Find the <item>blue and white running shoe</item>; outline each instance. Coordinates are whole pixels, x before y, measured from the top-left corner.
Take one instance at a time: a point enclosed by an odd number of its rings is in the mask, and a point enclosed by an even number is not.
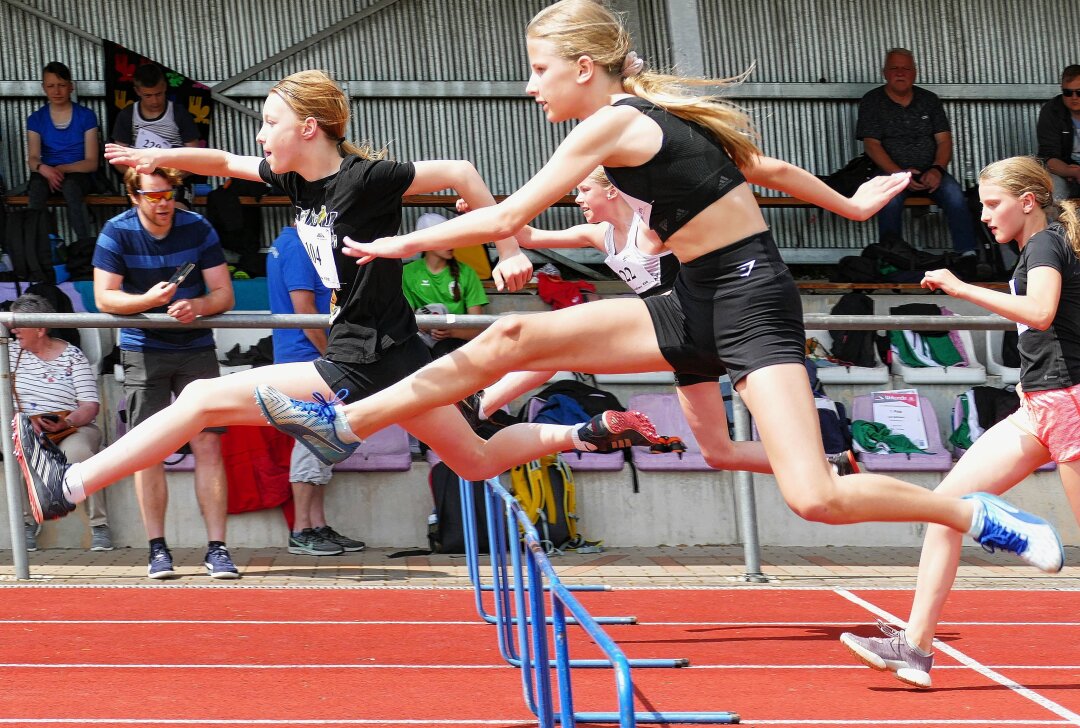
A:
[[[1060,572],[1064,563],[1064,552],[1061,540],[1053,526],[1044,519],[1021,510],[998,497],[987,493],[974,493],[963,496],[964,499],[977,501],[983,508],[981,533],[975,539],[991,554],[998,548],[1015,553],[1027,563],[1049,573]]]
[[[273,387],[266,385],[258,385],[255,391],[256,402],[271,426],[293,437],[305,446],[324,464],[332,465],[348,458],[359,446],[360,442],[344,442],[339,437],[335,425],[340,404],[348,394],[347,390],[340,390],[331,401],[326,400],[318,391],[313,394],[314,402],[292,399]]]

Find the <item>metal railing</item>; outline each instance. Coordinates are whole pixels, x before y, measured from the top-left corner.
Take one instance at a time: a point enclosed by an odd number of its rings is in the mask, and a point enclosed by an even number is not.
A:
[[[22,510],[22,477],[13,454],[11,425],[14,414],[9,348],[12,328],[25,327],[69,328],[150,328],[171,329],[194,328],[252,328],[263,329],[286,328],[317,328],[327,325],[327,317],[320,315],[231,313],[197,319],[189,324],[182,324],[166,314],[144,314],[124,316],[96,313],[22,313],[0,312],[0,432],[15,575],[19,579],[30,579]],[[804,316],[805,328],[813,330],[884,330],[893,329],[926,330],[1007,330],[1016,326],[1013,322],[996,315],[970,316],[839,316],[824,314],[808,314]],[[736,471],[733,475],[738,498],[739,520],[742,528],[745,554],[746,579],[762,580],[751,473]],[[453,316],[417,315],[417,323],[424,328],[485,328],[499,319],[498,315],[471,315]],[[749,415],[735,395],[735,417],[736,439],[750,439]]]

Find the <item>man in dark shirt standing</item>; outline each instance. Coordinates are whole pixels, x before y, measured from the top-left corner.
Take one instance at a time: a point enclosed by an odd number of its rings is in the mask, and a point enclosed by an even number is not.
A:
[[[916,66],[912,51],[895,47],[887,53],[883,69],[885,85],[869,91],[860,102],[855,136],[863,142],[865,152],[885,174],[908,170],[913,176],[908,188],[893,198],[877,215],[880,236],[890,233],[901,235],[904,200],[911,194],[927,195],[945,212],[954,248],[958,253],[974,255],[976,244],[973,224],[961,186],[946,170],[952,156],[952,137],[949,123],[940,100],[934,93],[915,86]]]

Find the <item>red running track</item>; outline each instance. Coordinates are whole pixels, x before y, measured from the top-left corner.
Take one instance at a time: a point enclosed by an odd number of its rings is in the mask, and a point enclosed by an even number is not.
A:
[[[85,588],[0,588],[0,726],[53,725],[117,725],[522,726],[536,724],[523,701],[520,673],[499,657],[495,628],[478,620],[470,591],[421,589]],[[688,657],[691,668],[633,670],[639,711],[736,711],[746,725],[847,726],[1080,726],[1080,591],[962,591],[954,593],[941,630],[932,690],[918,691],[856,664],[837,639],[842,630],[869,631],[878,615],[906,616],[910,591],[831,590],[737,587],[729,589],[674,590],[630,589],[578,595],[593,614],[634,614],[639,625],[605,627],[630,657]],[[601,669],[576,669],[572,680],[577,711],[616,711],[613,672]],[[571,657],[599,657],[580,630],[571,627]]]

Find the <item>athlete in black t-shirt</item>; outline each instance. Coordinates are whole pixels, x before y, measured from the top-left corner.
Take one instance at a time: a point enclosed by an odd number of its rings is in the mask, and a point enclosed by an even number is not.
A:
[[[776,189],[848,217],[866,220],[911,181],[908,172],[870,180],[849,200],[803,169],[759,154],[746,113],[714,98],[689,94],[693,79],[677,79],[643,69],[616,14],[594,0],[562,0],[542,9],[530,23],[525,37],[532,75],[526,90],[541,106],[550,122],[580,120],[533,179],[501,203],[408,235],[365,243],[344,241],[361,262],[474,243],[517,231],[599,165],[682,264],[671,293],[642,300],[628,297],[591,302],[547,313],[504,317],[464,346],[389,389],[340,410],[355,434],[363,437],[393,422],[406,422],[433,407],[456,402],[512,370],[567,370],[597,373],[676,371],[716,377],[726,370],[754,418],[783,498],[798,515],[831,524],[877,521],[925,521],[939,523],[1019,555],[1047,571],[1059,571],[1064,557],[1059,539],[1047,522],[1018,512],[980,493],[961,500],[877,473],[850,475],[841,481],[824,457],[817,410],[804,366],[805,333],[800,296],[756,202],[750,183]],[[685,415],[699,441],[716,433],[722,401],[715,384],[707,382],[678,389]],[[745,470],[734,451],[730,460],[709,463]]]
[[[1060,221],[1047,225],[1047,215],[1052,213],[1052,180],[1042,164],[1030,157],[1017,157],[990,164],[978,177],[983,219],[999,244],[1017,241],[1022,251],[1007,294],[962,282],[946,269],[927,272],[922,285],[974,303],[1017,323],[1021,364],[1021,408],[980,436],[941,483],[937,491],[959,496],[978,490],[1001,495],[1050,460],[1055,462],[1075,517],[1080,522],[1080,234],[1080,216],[1076,202],[1062,201]],[[944,604],[956,575],[961,549],[960,534],[932,524],[926,531],[915,596],[907,628],[901,632],[887,628],[886,637],[861,637],[846,632],[840,639],[858,657],[873,668],[892,670],[902,682],[929,688],[933,638]]]
[[[162,166],[182,168],[197,174],[267,180],[283,188],[297,208],[296,229],[323,282],[334,290],[327,356],[314,362],[280,364],[194,382],[169,407],[130,430],[122,441],[71,467],[58,451],[41,444],[28,418],[20,416],[15,436],[36,520],[61,517],[89,495],[126,476],[161,461],[206,426],[262,424],[277,413],[274,403],[251,397],[258,384],[269,384],[289,397],[316,395],[317,402],[295,413],[294,429],[334,414],[335,395],[348,403],[387,387],[431,361],[429,351],[417,335],[416,321],[402,291],[400,261],[390,259],[363,266],[341,254],[342,239],[369,240],[397,233],[401,219],[402,196],[452,188],[476,210],[495,202],[471,163],[458,161],[391,162],[370,149],[352,146],[341,136],[348,124],[348,100],[330,78],[318,70],[295,73],[274,86],[263,107],[263,124],[257,138],[265,157],[243,157],[216,150],[187,148],[145,149],[108,145],[105,153],[110,162],[148,173]],[[464,462],[466,478],[477,467],[494,464],[501,469],[573,446],[572,427],[522,425],[505,429],[487,442],[474,433],[456,407],[448,406],[417,414],[402,426],[443,453],[447,463]],[[588,429],[596,443],[615,437],[646,445],[657,440],[648,420],[623,413],[604,413]],[[496,282],[516,290],[531,276],[531,266],[511,239],[496,242],[502,259],[494,272]],[[359,441],[342,425],[346,438],[300,439],[324,462],[340,461],[357,447]]]

